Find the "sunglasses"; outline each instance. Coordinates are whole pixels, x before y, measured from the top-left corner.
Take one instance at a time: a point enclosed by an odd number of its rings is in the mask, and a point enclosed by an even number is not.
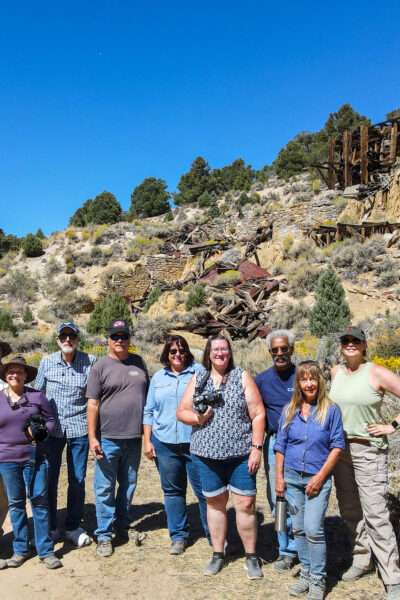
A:
[[[290,348],[287,346],[280,346],[276,347],[272,347],[270,351],[272,355],[277,355],[280,350],[282,354],[286,354],[289,352]]]
[[[344,346],[350,345],[351,344],[357,346],[355,345],[359,345],[363,342],[362,341],[352,337],[345,337],[341,339],[341,344]]]
[[[66,341],[68,339],[72,340],[76,340],[78,336],[74,333],[63,333],[59,335],[59,340],[62,342]]]
[[[116,341],[127,341],[130,337],[128,334],[124,333],[115,333],[110,336],[111,340]]]
[[[174,348],[169,350],[169,354],[172,356],[175,356],[176,354],[183,355],[184,355],[188,352],[184,349],[178,349]]]

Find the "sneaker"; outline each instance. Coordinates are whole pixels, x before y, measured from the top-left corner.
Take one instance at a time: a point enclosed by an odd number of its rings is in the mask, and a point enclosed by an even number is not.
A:
[[[348,570],[343,573],[341,577],[342,581],[348,582],[355,581],[368,574],[374,571],[374,568],[371,564],[367,569],[363,569],[354,565],[352,565]]]
[[[387,585],[386,588],[387,594],[386,596],[387,600],[400,600],[400,584],[397,584],[393,585]]]
[[[79,548],[90,545],[92,543],[92,539],[90,537],[84,529],[80,527],[74,530],[70,530],[65,532],[65,539],[72,543],[74,545]]]
[[[325,581],[317,582],[310,580],[309,585],[309,589],[307,597],[307,600],[323,600],[325,596]]]
[[[215,575],[222,570],[222,569],[224,565],[224,559],[217,556],[213,555],[210,561],[207,566],[203,572],[204,576],[211,576]]]
[[[0,570],[3,570],[7,568],[8,567],[7,560],[3,559],[0,559]]]
[[[97,543],[96,554],[101,557],[105,558],[106,557],[110,557],[113,553],[113,548],[112,544],[110,540],[102,540]]]
[[[143,542],[147,536],[145,532],[140,532],[133,528],[129,528],[128,531],[128,536],[129,540],[133,542],[136,546],[141,546]]]
[[[250,580],[263,578],[263,574],[260,563],[259,559],[255,556],[247,557],[245,559],[244,567],[247,571],[247,576]]]
[[[172,542],[169,553],[171,555],[182,555],[187,547],[187,541],[184,539],[180,539],[173,542]]]
[[[47,567],[45,568],[52,570],[60,568],[63,566],[62,562],[57,558],[55,554],[50,554],[45,557],[40,559],[42,563]]]
[[[297,563],[297,557],[293,556],[283,555],[281,555],[278,560],[274,563],[274,570],[278,571],[279,572],[283,572],[291,570],[293,566]]]
[[[57,528],[55,529],[50,531],[50,536],[51,540],[55,543],[58,543],[62,541],[63,537],[61,531]]]
[[[29,557],[29,555],[21,555],[14,553],[11,558],[6,560],[7,566],[7,567],[12,568],[17,568],[21,566]]]
[[[301,571],[298,580],[293,584],[289,588],[289,595],[291,596],[298,597],[303,595],[309,591],[309,580],[308,573]]]

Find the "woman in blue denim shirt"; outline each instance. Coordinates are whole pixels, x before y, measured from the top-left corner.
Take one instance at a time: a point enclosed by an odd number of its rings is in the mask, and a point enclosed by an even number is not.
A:
[[[313,361],[304,361],[297,366],[294,391],[291,401],[284,409],[280,420],[277,440],[274,447],[276,455],[276,496],[286,496],[292,515],[294,537],[301,566],[300,579],[288,589],[291,596],[300,596],[308,591],[308,600],[322,600],[325,594],[326,566],[326,544],[324,528],[324,521],[332,485],[331,474],[345,445],[341,411],[327,396],[323,376],[318,364]]]
[[[205,535],[209,538],[206,503],[203,495],[195,457],[190,454],[189,448],[192,428],[176,420],[176,410],[187,385],[200,366],[195,363],[186,339],[179,335],[174,335],[167,338],[160,360],[165,366],[154,374],[151,380],[144,411],[144,453],[148,459],[155,460],[160,476],[169,533],[172,541],[170,554],[177,555],[183,553],[188,543],[189,529],[186,502],[187,479],[188,477],[199,502],[200,517]]]

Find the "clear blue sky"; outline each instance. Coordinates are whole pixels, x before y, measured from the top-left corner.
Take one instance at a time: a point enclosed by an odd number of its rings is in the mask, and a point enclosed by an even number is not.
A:
[[[213,167],[224,166],[239,156],[257,168],[272,161],[281,147],[300,130],[319,130],[328,114],[347,101],[374,121],[382,120],[388,111],[400,105],[400,38],[398,30],[400,4],[397,0],[333,2],[291,0],[286,2],[205,0],[201,2],[145,0],[49,1],[3,0],[0,5],[0,137],[1,227],[8,233],[22,235],[41,227],[46,233],[66,227],[70,215],[87,199],[105,190],[113,192],[125,209],[129,207],[131,190],[147,176],[163,177],[173,192],[180,176],[196,156],[203,155]]]

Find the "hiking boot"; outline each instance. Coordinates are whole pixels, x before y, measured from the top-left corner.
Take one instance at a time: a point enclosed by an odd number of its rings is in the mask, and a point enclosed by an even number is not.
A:
[[[47,567],[45,568],[52,570],[60,568],[63,566],[62,562],[57,558],[55,554],[50,554],[40,559],[42,563]]]
[[[112,540],[102,540],[97,542],[96,554],[101,557],[105,558],[106,557],[110,557],[113,553],[113,547],[111,541]]]
[[[220,571],[221,571],[224,565],[224,559],[223,557],[215,556],[215,554],[214,553],[211,559],[203,573],[206,576],[211,576],[215,575]]]
[[[293,584],[289,588],[289,595],[291,596],[298,597],[303,595],[309,591],[309,577],[308,573],[301,571],[298,580]]]
[[[259,559],[255,556],[248,557],[248,555],[245,559],[244,567],[247,571],[247,576],[249,580],[263,578],[263,574],[260,563]]]
[[[7,566],[7,567],[12,568],[17,568],[21,566],[29,557],[29,555],[21,555],[14,553],[11,558],[6,560]]]
[[[374,568],[371,564],[367,569],[363,569],[354,565],[352,565],[348,570],[343,573],[341,577],[342,581],[348,582],[355,581],[368,574],[374,572]]]
[[[307,600],[323,600],[325,596],[325,583],[322,579],[322,581],[315,582],[317,581],[310,580],[309,583],[309,589],[307,597]]]
[[[387,600],[400,600],[400,584],[397,584],[393,585],[387,585],[386,588],[387,594],[386,596]]]
[[[170,548],[169,554],[172,555],[179,555],[183,554],[187,546],[187,541],[183,539],[178,539],[180,540],[173,541]]]
[[[297,563],[297,557],[293,556],[281,555],[278,560],[274,563],[274,570],[278,571],[279,572],[283,572],[291,570],[293,566]]]
[[[90,537],[84,529],[80,527],[76,528],[78,529],[72,530],[67,530],[65,533],[65,539],[70,542],[74,545],[79,548],[90,545],[92,541]]]

